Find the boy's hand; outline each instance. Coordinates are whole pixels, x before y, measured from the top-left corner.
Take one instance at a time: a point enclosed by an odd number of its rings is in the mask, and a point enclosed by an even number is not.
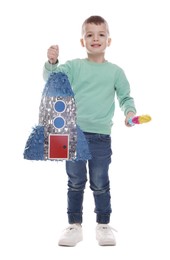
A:
[[[47,52],[48,61],[52,64],[56,64],[58,59],[59,53],[59,46],[57,45],[54,45],[50,46],[50,47]]]
[[[135,115],[135,113],[133,112],[128,112],[128,114],[126,116],[125,120],[125,124],[127,127],[131,127],[132,125],[128,123],[129,118],[133,118]]]

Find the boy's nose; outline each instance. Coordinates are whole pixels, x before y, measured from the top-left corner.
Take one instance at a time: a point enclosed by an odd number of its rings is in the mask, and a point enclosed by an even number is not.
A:
[[[94,41],[98,41],[98,36],[96,35],[94,35],[93,39]]]

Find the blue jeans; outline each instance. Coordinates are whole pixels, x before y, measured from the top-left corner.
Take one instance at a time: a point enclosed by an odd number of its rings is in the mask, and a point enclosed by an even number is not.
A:
[[[88,143],[90,152],[92,156],[92,159],[85,161],[81,160],[77,161],[66,161],[66,170],[68,177],[68,206],[67,211],[68,217],[68,221],[70,224],[75,223],[82,223],[83,205],[83,200],[84,190],[86,185],[87,179],[87,164],[88,164],[90,188],[93,192],[95,207],[96,218],[96,222],[105,224],[109,223],[110,219],[111,209],[111,204],[110,185],[109,176],[108,172],[111,161],[112,150],[111,149],[111,139],[110,135],[98,134],[88,133],[84,133]]]

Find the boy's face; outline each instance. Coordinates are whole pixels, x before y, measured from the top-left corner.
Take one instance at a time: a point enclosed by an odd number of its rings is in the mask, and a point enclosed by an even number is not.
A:
[[[86,48],[88,54],[99,54],[104,53],[106,48],[110,45],[111,41],[111,40],[109,37],[108,29],[106,25],[103,23],[97,25],[93,23],[87,23],[89,24],[85,24],[83,30],[83,38],[79,41],[81,41],[81,45]]]

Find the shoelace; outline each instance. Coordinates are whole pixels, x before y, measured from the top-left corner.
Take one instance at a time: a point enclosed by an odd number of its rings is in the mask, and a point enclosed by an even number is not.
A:
[[[72,230],[77,230],[79,227],[75,225],[71,225],[65,229],[67,232],[68,232]]]
[[[98,229],[105,229],[107,231],[108,230],[112,230],[116,232],[118,232],[115,228],[108,226],[99,226]]]

